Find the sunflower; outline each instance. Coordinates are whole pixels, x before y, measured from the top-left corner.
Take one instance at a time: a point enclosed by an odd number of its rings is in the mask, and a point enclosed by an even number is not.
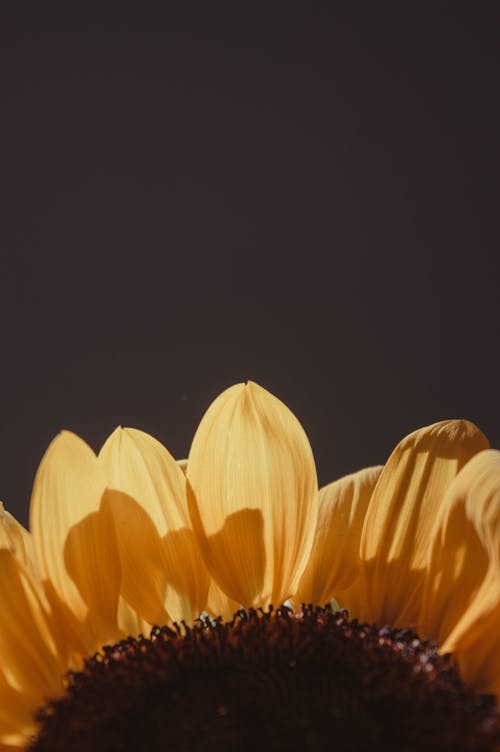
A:
[[[500,735],[495,697],[500,695],[500,452],[492,450],[481,431],[466,420],[443,421],[410,434],[396,447],[384,467],[371,467],[337,480],[319,491],[312,451],[301,425],[284,404],[252,382],[227,388],[209,407],[194,437],[187,463],[177,462],[157,440],[138,430],[117,428],[97,455],[76,435],[64,431],[50,445],[35,476],[28,533],[2,506],[0,518],[0,750],[47,750],[190,749],[294,749],[325,749],[335,738],[339,749],[391,749],[493,749]]]

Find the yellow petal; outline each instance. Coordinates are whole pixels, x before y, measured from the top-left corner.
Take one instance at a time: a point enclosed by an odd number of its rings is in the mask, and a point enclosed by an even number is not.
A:
[[[98,646],[94,637],[90,631],[90,627],[83,625],[70,608],[59,596],[51,580],[47,579],[41,583],[43,600],[47,607],[49,624],[56,643],[57,651],[65,660],[69,668],[76,670],[81,668],[82,658],[86,656]]]
[[[325,604],[334,598],[343,606],[352,607],[352,603],[345,603],[349,598],[348,590],[359,576],[359,544],[366,512],[374,487],[383,468],[380,466],[367,468],[339,479],[319,491],[319,512],[313,547],[307,566],[301,579],[295,601],[301,603]]]
[[[77,435],[64,431],[54,439],[43,458],[35,479],[30,511],[31,528],[41,578],[51,582],[58,597],[87,629],[84,638],[89,649],[118,637],[117,610],[120,581],[120,567],[109,512],[99,507],[104,488],[98,476],[96,457],[90,448]]]
[[[245,607],[279,605],[295,592],[310,553],[317,519],[317,478],[311,449],[305,433],[295,417],[284,404],[256,384],[251,382],[231,387],[218,397],[205,414],[195,435],[189,456],[187,472],[191,516],[201,543],[204,556],[214,578],[228,596]]]
[[[395,449],[384,468],[373,493],[366,515],[360,545],[360,576],[365,612],[361,616],[367,620],[404,627],[416,626],[422,597],[423,573],[428,560],[430,535],[446,490],[463,465],[475,454],[489,446],[487,439],[476,426],[466,421],[444,421],[416,431],[405,438]]]
[[[26,571],[11,552],[6,549],[0,549],[0,601],[2,608],[0,623],[0,654],[2,658],[2,669],[11,687],[21,692],[32,707],[37,707],[44,699],[56,696],[61,692],[61,679],[65,667],[56,653],[55,644],[50,631],[47,615],[34,585]]]
[[[9,549],[23,565],[34,575],[36,571],[34,559],[34,554],[32,538],[31,534],[5,509],[3,504],[0,501],[0,547]]]
[[[128,636],[137,637],[140,635],[149,635],[151,626],[153,626],[144,621],[138,614],[125,600],[121,595],[119,601],[118,616],[118,620],[121,631]]]
[[[19,741],[27,742],[27,734],[34,729],[33,712],[36,708],[32,707],[24,694],[10,686],[4,674],[0,670],[0,743],[5,741],[7,737],[12,737],[12,735],[19,735]]]
[[[138,430],[119,428],[111,435],[99,454],[99,462],[109,489],[107,497],[115,522],[123,576],[122,594],[131,606],[150,624],[162,624],[170,619],[192,621],[200,615],[206,605],[209,579],[190,520],[187,507],[185,474],[165,448],[151,436]]]
[[[422,633],[442,642],[442,652],[454,652],[457,656],[462,676],[468,684],[478,691],[500,695],[500,451],[487,450],[478,454],[464,467],[450,487],[433,535],[428,573],[425,584],[421,622]]]
[[[121,569],[113,519],[110,509],[104,502],[105,494],[102,495],[100,508],[96,511],[88,514],[69,529],[64,546],[64,562],[67,572],[77,586],[80,594],[88,609],[87,622],[94,637],[96,646],[116,641],[122,636],[118,624],[118,601],[121,584]]]
[[[215,618],[221,617],[225,621],[231,621],[232,618],[241,607],[238,603],[229,598],[219,587],[213,578],[211,577],[207,600],[206,612]]]

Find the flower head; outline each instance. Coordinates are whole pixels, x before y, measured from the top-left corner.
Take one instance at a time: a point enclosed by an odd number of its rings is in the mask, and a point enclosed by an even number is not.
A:
[[[303,672],[309,672],[300,645],[312,644],[308,654],[324,669],[330,700],[321,706],[326,728],[334,715],[332,697],[367,716],[374,713],[377,693],[363,693],[370,676],[388,661],[388,689],[394,697],[418,698],[422,708],[436,692],[453,700],[443,716],[453,717],[458,738],[487,745],[462,749],[490,749],[497,733],[497,716],[491,701],[470,699],[478,714],[468,712],[470,691],[500,695],[500,452],[490,449],[485,436],[468,421],[445,421],[412,433],[398,445],[384,467],[367,468],[318,490],[313,456],[305,432],[286,405],[252,382],[233,386],[218,397],[205,414],[194,437],[186,466],[179,464],[159,442],[139,430],[118,428],[97,455],[76,435],[64,431],[50,445],[35,477],[28,534],[3,508],[0,513],[0,748],[27,748],[35,738],[33,749],[57,749],[53,728],[63,729],[65,718],[84,725],[81,700],[95,689],[107,730],[111,726],[99,677],[124,676],[132,693],[120,694],[120,714],[134,705],[132,686],[156,686],[158,695],[178,696],[180,682],[194,692],[193,676],[211,682],[209,667],[220,661],[222,639],[240,659],[237,675],[244,677],[249,665],[272,677],[283,674],[270,655],[300,667],[299,695],[303,697]],[[351,664],[347,705],[338,685],[339,656],[344,650],[357,665]],[[181,682],[174,669],[192,650],[198,656]],[[353,621],[320,608],[333,599],[348,610]],[[156,649],[154,625],[165,626],[166,648]],[[204,679],[200,678],[200,645],[216,646],[207,651]],[[440,660],[436,648],[416,636],[437,641],[441,653],[452,657]],[[288,645],[289,653],[275,652],[276,641]],[[179,634],[169,631],[176,623],[185,625]],[[425,667],[425,681],[413,679]],[[279,609],[286,600],[293,609]]]

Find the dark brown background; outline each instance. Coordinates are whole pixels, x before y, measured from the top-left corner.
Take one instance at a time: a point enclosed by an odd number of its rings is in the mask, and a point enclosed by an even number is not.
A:
[[[1,5],[1,296],[0,498],[25,521],[34,472],[48,442],[63,426],[78,432],[97,449],[116,424],[137,426],[156,435],[178,456],[186,454],[198,420],[217,393],[234,382],[252,378],[275,393],[296,412],[310,436],[322,483],[366,464],[382,462],[398,439],[414,428],[449,416],[472,418],[500,447],[498,220],[497,202],[499,73],[496,3],[478,2],[277,4],[260,12],[253,3],[195,4],[139,3],[128,11],[123,4],[17,2]]]

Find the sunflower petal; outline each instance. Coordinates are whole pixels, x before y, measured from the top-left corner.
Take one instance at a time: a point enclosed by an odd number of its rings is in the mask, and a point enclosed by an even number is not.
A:
[[[2,671],[0,671],[0,745],[7,737],[11,737],[15,734],[19,735],[20,745],[24,735],[24,742],[27,742],[27,734],[34,729],[33,710],[23,693],[10,686],[5,677]]]
[[[104,488],[98,477],[96,457],[90,448],[75,434],[64,431],[54,439],[43,458],[35,479],[30,510],[30,518],[35,550],[42,579],[50,580],[58,597],[87,629],[85,640],[89,648],[119,636],[117,621],[117,609],[120,584],[120,570],[117,550],[112,535],[113,529],[107,510],[99,508]]]
[[[139,430],[118,428],[109,438],[100,452],[98,460],[108,487],[107,497],[115,523],[122,566],[123,596],[146,621],[152,624],[164,623],[168,619],[192,621],[197,618],[206,606],[209,578],[190,521],[187,507],[185,474],[167,450],[154,438]]]
[[[121,583],[121,570],[112,514],[104,502],[104,494],[100,508],[86,516],[70,528],[64,546],[64,560],[67,571],[77,586],[80,594],[88,608],[87,621],[98,645],[115,641],[122,636],[118,624],[118,601]]]
[[[46,698],[59,695],[61,688],[61,679],[64,667],[57,655],[47,616],[41,600],[29,575],[11,552],[6,549],[0,549],[0,601],[2,605],[2,617],[0,621],[0,653],[2,657],[2,669],[10,685],[23,693],[28,703],[34,708]]]
[[[455,652],[465,682],[480,692],[492,692],[500,695],[500,451],[486,450],[476,455],[462,470],[450,486],[432,537],[431,555],[425,584],[421,622],[422,632],[441,642],[443,652]]]
[[[225,621],[230,621],[235,614],[241,607],[238,603],[229,598],[219,587],[213,578],[211,578],[208,593],[206,611],[215,618],[221,617]]]
[[[352,604],[345,602],[349,600],[349,589],[357,579],[359,574],[359,543],[366,511],[374,488],[382,470],[382,466],[367,468],[339,479],[320,490],[318,519],[312,552],[294,600],[299,603],[309,603],[323,605],[334,598],[342,605],[352,609]]]
[[[130,605],[125,600],[121,595],[120,597],[118,611],[118,622],[121,630],[125,635],[134,637],[149,634],[151,625],[144,621]]]
[[[416,625],[418,619],[422,592],[423,574],[429,554],[430,535],[446,490],[463,465],[475,454],[489,446],[487,439],[477,427],[467,421],[455,420],[440,422],[416,431],[405,438],[394,450],[383,470],[374,491],[366,514],[360,545],[360,575],[365,612],[361,615],[364,619],[407,627]]]
[[[0,547],[9,549],[24,566],[34,575],[35,569],[33,543],[31,534],[5,509],[3,504],[0,501]]]
[[[218,397],[205,414],[195,435],[188,460],[187,473],[191,517],[202,546],[204,557],[217,583],[230,598],[246,607],[279,605],[295,592],[310,553],[317,519],[317,478],[311,449],[305,433],[295,417],[284,404],[256,384],[250,382],[231,387]]]

